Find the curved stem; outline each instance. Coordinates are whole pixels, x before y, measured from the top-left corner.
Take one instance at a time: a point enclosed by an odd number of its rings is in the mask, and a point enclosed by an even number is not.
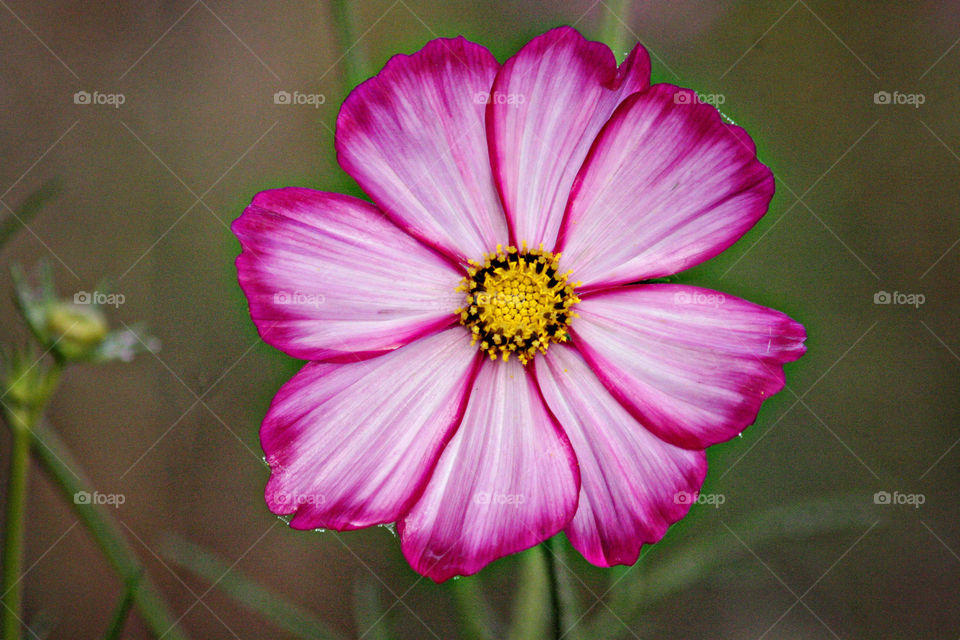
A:
[[[20,640],[22,623],[20,617],[22,593],[21,573],[22,569],[24,522],[27,482],[27,473],[29,465],[29,435],[33,420],[32,412],[9,408],[5,413],[12,434],[11,457],[6,512],[3,565],[3,637],[7,640]]]

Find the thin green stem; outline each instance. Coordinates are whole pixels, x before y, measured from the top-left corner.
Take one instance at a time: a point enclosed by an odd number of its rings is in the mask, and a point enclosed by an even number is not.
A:
[[[21,636],[21,611],[22,589],[21,576],[23,552],[24,521],[29,462],[29,435],[34,419],[29,410],[9,409],[5,412],[12,434],[11,456],[5,527],[3,573],[3,637],[7,640],[19,640]]]
[[[31,435],[53,391],[59,382],[62,366],[60,362],[56,362],[47,369],[36,362],[20,374],[17,379],[10,382],[15,386],[20,385],[3,406],[3,415],[11,433],[11,454],[4,538],[2,593],[0,599],[3,605],[3,637],[7,640],[20,640],[22,630],[22,577],[23,547]]]
[[[125,625],[134,604],[136,591],[138,589],[141,576],[137,576],[136,578],[128,582],[115,611],[107,631],[103,637],[104,640],[119,640],[122,636]]]
[[[601,38],[613,51],[619,64],[623,59],[629,47],[630,32],[629,28],[630,12],[632,5],[632,0],[608,0],[605,7],[606,11],[601,28]]]
[[[92,485],[83,475],[69,450],[59,437],[44,421],[40,419],[31,433],[30,443],[33,453],[43,469],[58,488],[69,505],[91,534],[94,541],[123,581],[127,584],[145,572],[144,568],[126,540],[115,517],[101,505],[79,504],[75,497],[78,493],[87,492]],[[153,582],[144,573],[134,595],[134,605],[146,625],[156,637],[162,637],[168,640],[186,640],[187,636],[178,630],[177,623]]]
[[[553,636],[555,640],[559,640],[563,637],[562,626],[562,620],[563,620],[558,570],[559,570],[556,555],[557,540],[556,536],[544,541],[546,566],[549,588],[552,613],[552,620]]]

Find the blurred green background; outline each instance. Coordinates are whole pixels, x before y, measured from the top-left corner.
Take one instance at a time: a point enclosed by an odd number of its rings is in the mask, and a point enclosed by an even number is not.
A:
[[[705,493],[725,496],[722,506],[699,505],[607,593],[611,575],[570,554],[570,583],[588,618],[609,614],[601,599],[633,599],[636,585],[686,570],[697,579],[646,607],[620,638],[944,638],[960,636],[960,522],[958,506],[960,328],[957,283],[960,266],[960,129],[958,89],[960,3],[787,0],[772,2],[636,2],[616,11],[652,54],[654,79],[724,96],[720,110],[749,131],[778,180],[770,213],[731,250],[679,278],[784,310],[807,326],[809,353],[787,369],[788,388],[765,404],[756,424],[735,440],[712,448]],[[274,392],[300,365],[258,341],[232,267],[239,246],[227,227],[257,191],[287,184],[358,193],[333,158],[333,127],[345,90],[344,47],[333,27],[333,7],[323,2],[36,2],[0,1],[0,200],[13,209],[48,178],[59,178],[63,192],[4,250],[3,265],[50,259],[64,294],[91,289],[112,275],[126,302],[110,315],[116,321],[147,321],[164,350],[130,364],[70,369],[47,415],[101,492],[125,494],[116,517],[192,637],[292,638],[160,553],[169,533],[201,545],[350,637],[378,637],[389,624],[391,638],[457,637],[454,585],[437,586],[409,570],[391,533],[381,528],[341,534],[292,532],[266,510],[258,425]],[[554,1],[365,0],[352,5],[358,56],[370,76],[393,54],[413,52],[433,37],[463,35],[490,48],[501,62],[535,34],[565,23],[596,39],[612,8],[603,0]],[[91,638],[101,634],[123,589],[67,505],[37,470],[30,476],[25,613],[60,638]],[[770,508],[823,498],[859,513],[850,526],[817,530],[822,510],[800,511],[778,543],[754,542],[749,518]],[[520,561],[515,557],[497,562],[481,574],[490,607],[507,618]],[[351,613],[356,589],[379,594],[387,616],[371,631]],[[0,310],[3,343],[24,339],[5,281]],[[122,106],[74,104],[74,92],[123,93]],[[923,506],[874,504],[877,491],[924,494]],[[323,94],[320,106],[274,104],[276,91]],[[878,291],[924,294],[924,305],[874,304]],[[670,554],[705,538],[716,542],[688,567]],[[877,103],[875,93],[923,94],[923,105]],[[125,637],[150,637],[135,614]],[[9,439],[2,434],[0,453],[5,474]],[[730,560],[708,572],[715,556]]]

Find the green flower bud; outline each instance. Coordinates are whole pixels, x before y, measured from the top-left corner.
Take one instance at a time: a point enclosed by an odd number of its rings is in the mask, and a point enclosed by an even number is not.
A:
[[[15,368],[10,371],[6,383],[6,395],[9,399],[9,403],[18,406],[32,407],[42,401],[44,386],[39,366],[32,369],[19,370]]]
[[[4,394],[3,408],[9,418],[18,418],[28,423],[25,417],[31,412],[41,410],[58,382],[61,369],[58,365],[49,366],[33,349],[16,350],[13,354],[4,354],[2,370],[2,386]]]
[[[109,329],[106,317],[95,305],[79,305],[62,301],[54,301],[47,306],[45,331],[56,352],[66,360],[81,360],[91,356],[106,337]]]

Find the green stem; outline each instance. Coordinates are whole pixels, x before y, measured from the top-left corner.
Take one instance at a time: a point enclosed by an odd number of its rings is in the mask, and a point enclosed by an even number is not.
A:
[[[11,456],[5,527],[3,574],[3,637],[7,640],[19,640],[21,636],[21,614],[22,584],[21,580],[23,549],[24,519],[29,462],[29,435],[34,419],[32,412],[18,409],[9,409],[5,412],[12,434]]]
[[[450,587],[464,636],[470,640],[490,640],[503,636],[495,631],[490,608],[480,590],[480,579],[478,575],[468,577],[462,577],[452,582]]]
[[[630,18],[631,0],[609,0],[606,5],[606,13],[601,25],[601,38],[613,51],[618,63],[622,61],[629,47],[630,30],[628,26]]]
[[[19,378],[11,381],[16,391],[7,386],[8,403],[3,403],[3,415],[11,431],[11,456],[4,538],[3,575],[1,600],[3,604],[3,637],[7,640],[20,640],[22,630],[22,568],[28,476],[30,457],[30,437],[46,404],[57,385],[62,371],[62,364],[58,361],[46,369],[37,362],[18,374]]]
[[[77,504],[74,497],[77,493],[89,491],[92,484],[83,476],[68,449],[58,436],[42,419],[31,432],[31,448],[41,466],[60,491],[77,516],[90,532],[94,540],[111,565],[125,583],[135,580],[144,572],[143,566],[128,544],[114,516],[101,505]],[[168,640],[186,640],[187,636],[177,629],[177,621],[171,614],[157,588],[147,576],[143,575],[134,595],[134,604],[146,625],[156,637],[163,637]]]
[[[562,620],[563,620],[558,571],[558,564],[556,556],[557,550],[556,536],[549,539],[544,542],[547,574],[550,594],[550,600],[552,612],[552,620],[553,636],[555,640],[559,640],[563,637],[562,626]]]
[[[350,6],[350,0],[332,0],[331,4],[333,13],[334,25],[338,36],[340,48],[343,52],[342,57],[344,68],[343,74],[345,93],[348,93],[365,79],[365,73],[366,63],[364,55],[355,31],[353,13]]]
[[[104,640],[119,640],[122,636],[126,622],[135,600],[135,595],[139,585],[140,575],[135,580],[129,581],[126,585],[124,592],[111,620],[110,624],[107,631],[104,636]]]

